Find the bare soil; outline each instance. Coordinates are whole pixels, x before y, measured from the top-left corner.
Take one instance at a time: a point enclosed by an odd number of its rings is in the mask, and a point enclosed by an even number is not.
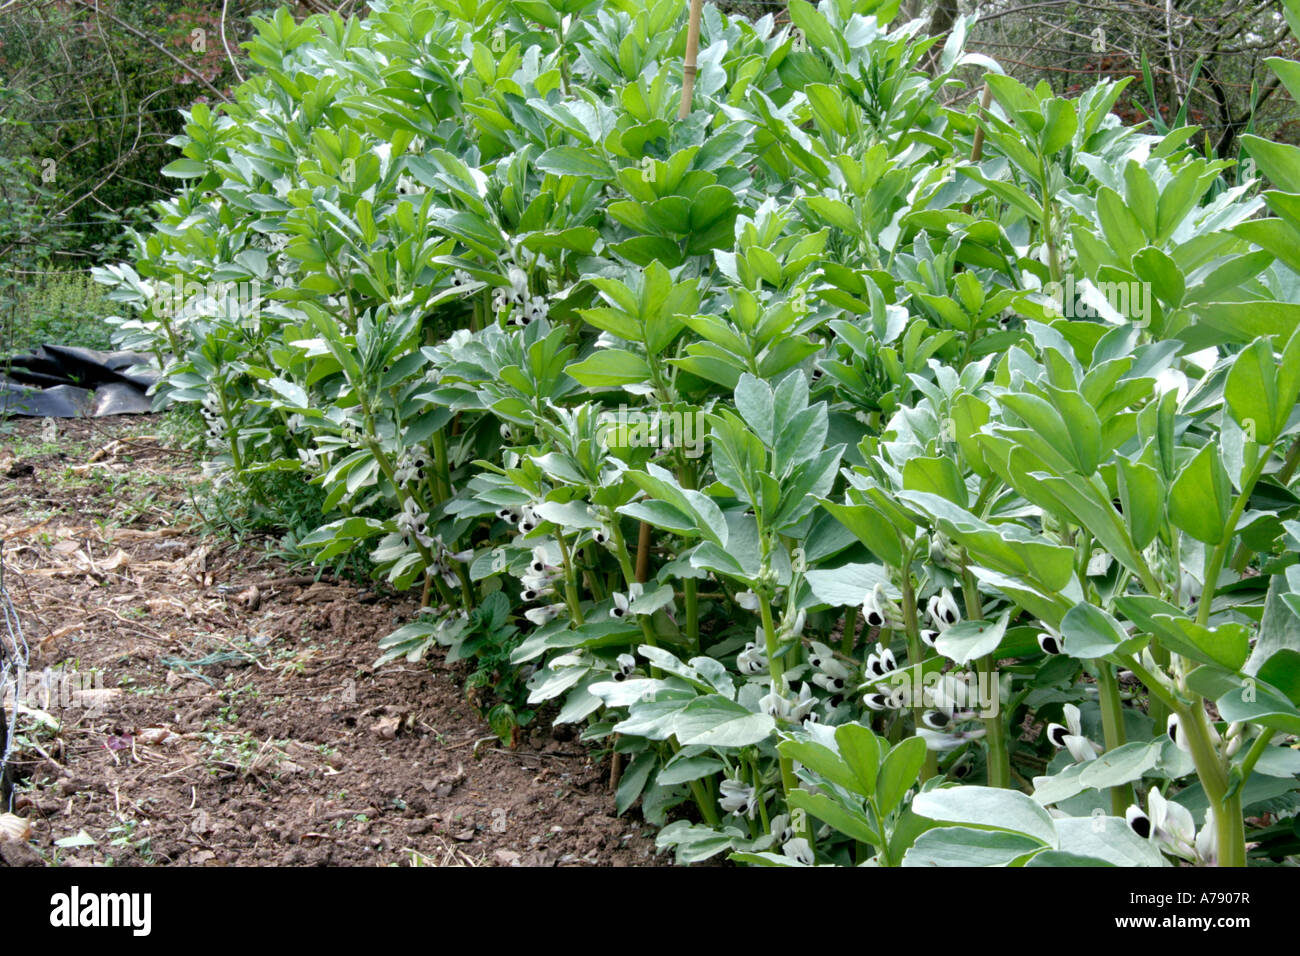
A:
[[[31,645],[30,677],[50,668],[80,675],[45,694],[29,694],[19,718],[15,811],[31,824],[29,840],[0,841],[0,863],[38,865],[656,865],[652,831],[634,812],[616,818],[607,773],[569,728],[536,727],[514,750],[502,746],[463,695],[460,674],[437,657],[373,669],[377,640],[413,614],[418,599],[339,581],[313,581],[314,570],[269,556],[266,538],[204,535],[189,493],[203,480],[192,453],[169,448],[156,434],[161,418],[57,421],[55,436],[40,421],[19,420],[0,436],[0,549],[6,585]]]

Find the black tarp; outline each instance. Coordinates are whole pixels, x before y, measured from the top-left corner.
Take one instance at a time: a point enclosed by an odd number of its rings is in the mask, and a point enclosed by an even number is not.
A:
[[[15,356],[7,362],[8,371],[0,371],[0,413],[24,416],[66,418],[148,413],[153,409],[148,390],[159,379],[159,372],[150,365],[152,358],[149,354],[123,351],[100,351],[86,348],[45,345],[28,354]]]

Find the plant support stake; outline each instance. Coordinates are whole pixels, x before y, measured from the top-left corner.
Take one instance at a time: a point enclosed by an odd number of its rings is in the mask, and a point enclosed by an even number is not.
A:
[[[678,118],[684,121],[691,113],[694,84],[697,71],[697,57],[699,41],[699,31],[702,12],[703,0],[691,0],[683,77],[682,98]]]

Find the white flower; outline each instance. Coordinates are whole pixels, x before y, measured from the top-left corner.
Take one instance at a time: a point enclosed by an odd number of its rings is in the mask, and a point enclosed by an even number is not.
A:
[[[610,612],[610,616],[616,619],[621,619],[629,615],[629,602],[628,597],[620,592],[615,592],[611,595],[614,605]]]
[[[761,711],[765,714],[776,719],[783,717],[786,709],[784,699],[773,689],[758,701],[758,705]]]
[[[404,452],[400,457],[394,470],[397,483],[404,486],[417,479],[428,464],[428,458],[422,451]]]
[[[1080,763],[1095,759],[1100,751],[1098,747],[1081,733],[1080,711],[1074,704],[1066,704],[1063,709],[1067,726],[1054,723],[1049,724],[1046,732],[1049,740],[1055,747],[1067,749],[1076,762]]]
[[[747,590],[736,594],[736,603],[743,609],[756,612],[759,608],[759,598],[757,594],[751,590]]]
[[[786,719],[796,722],[801,721],[810,714],[817,702],[808,683],[804,682],[801,686],[800,694],[792,701],[786,701],[787,706]]]
[[[835,658],[833,650],[828,646],[817,641],[811,641],[811,652],[809,656],[809,662],[811,666],[825,675],[843,680],[849,679],[850,674],[849,668]]]
[[[719,786],[720,792],[719,804],[725,813],[741,813],[748,817],[752,817],[757,805],[757,795],[754,787],[741,781],[729,778],[722,781]]]
[[[931,629],[920,629],[919,636],[923,644],[928,647],[934,648],[939,631]]]
[[[1152,830],[1151,821],[1147,815],[1138,804],[1133,804],[1128,807],[1125,815],[1126,823],[1135,834],[1145,839],[1150,837]]]
[[[540,521],[531,505],[526,505],[522,507],[518,526],[521,533],[529,533],[537,527]]]
[[[526,583],[520,594],[521,600],[527,602],[531,602],[539,600],[554,593],[554,589],[544,584],[530,584]]]
[[[1191,752],[1190,746],[1187,741],[1185,733],[1182,731],[1180,719],[1177,714],[1170,714],[1167,719],[1167,734],[1177,747],[1187,753]]]
[[[1195,842],[1195,848],[1198,858],[1205,864],[1211,866],[1217,865],[1217,827],[1212,807],[1207,807],[1204,824],[1197,836]]]
[[[906,705],[906,685],[902,685],[888,694],[874,690],[863,695],[863,704],[873,711],[882,711],[887,709],[900,710]]]
[[[867,596],[863,605],[864,616],[868,626],[874,628],[900,628],[904,626],[901,610],[886,594],[883,585],[879,581]]]
[[[453,273],[450,280],[450,284],[452,288],[464,289],[473,283],[473,278],[467,271],[460,269],[456,269]]]
[[[801,837],[796,837],[785,842],[782,846],[782,853],[789,858],[805,866],[815,866],[815,855],[808,841]]]
[[[409,539],[413,538],[421,544],[427,547],[433,546],[433,538],[427,534],[428,513],[419,511],[419,506],[413,497],[408,497],[403,503],[401,512],[397,515],[395,520],[398,531]]]
[[[846,683],[844,679],[820,672],[811,676],[811,681],[832,694],[839,694],[843,692]]]
[[[522,311],[515,316],[512,321],[519,326],[526,326],[535,321],[546,318],[549,308],[545,297],[538,296],[525,299]]]
[[[1155,787],[1148,794],[1148,804],[1146,814],[1136,803],[1127,809],[1125,817],[1130,828],[1141,837],[1154,840],[1162,850],[1187,861],[1214,864],[1217,856],[1217,838],[1212,810],[1207,809],[1204,826],[1198,834],[1191,812],[1180,804],[1168,800]]]
[[[790,819],[788,814],[780,814],[773,817],[770,822],[770,831],[778,843],[784,844],[794,838],[795,832],[790,823]]]
[[[396,191],[399,196],[405,196],[414,194],[420,189],[419,184],[410,176],[406,174],[402,174],[398,179],[396,185]]]
[[[922,715],[922,720],[924,724],[932,730],[941,731],[945,730],[951,723],[949,715],[940,710],[927,710]]]
[[[960,610],[949,588],[943,588],[941,593],[930,598],[927,605],[927,613],[940,633],[961,620]]]
[[[1063,642],[1060,636],[1048,631],[1044,631],[1037,634],[1037,641],[1041,649],[1050,656],[1064,653]]]
[[[304,471],[311,472],[319,471],[320,467],[320,461],[319,454],[313,449],[299,449],[297,453],[302,465]]]
[[[618,681],[622,681],[628,678],[633,672],[637,663],[631,654],[623,653],[616,658],[616,662],[618,669],[613,676],[613,680]]]
[[[526,619],[538,626],[542,626],[553,620],[566,609],[562,602],[531,609],[525,612]]]
[[[768,666],[768,662],[765,652],[754,642],[748,642],[743,649],[737,656],[737,667],[742,674],[755,675],[764,672]]]
[[[881,678],[896,670],[898,665],[892,651],[877,642],[875,652],[868,655],[866,666],[866,671],[869,676],[876,678]]]

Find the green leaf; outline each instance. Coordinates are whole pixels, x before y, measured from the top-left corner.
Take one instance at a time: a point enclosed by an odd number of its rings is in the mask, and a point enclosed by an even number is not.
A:
[[[1270,141],[1255,135],[1246,134],[1241,137],[1242,146],[1257,163],[1260,169],[1270,181],[1280,188],[1288,192],[1300,192],[1300,148],[1293,145]]]
[[[790,0],[787,8],[791,22],[801,31],[811,47],[830,53],[841,61],[847,58],[848,52],[847,46],[843,38],[817,10],[806,0]]]
[[[1008,830],[1025,834],[1052,848],[1057,848],[1056,830],[1051,816],[1031,798],[1018,791],[972,785],[926,791],[913,798],[911,809],[920,816],[946,823],[954,823],[994,830]]]
[[[1275,361],[1272,341],[1266,338],[1257,339],[1244,349],[1233,363],[1224,386],[1224,396],[1231,412],[1248,436],[1261,444],[1269,444],[1278,438],[1285,428],[1295,406],[1300,383],[1300,331],[1296,331],[1284,347],[1281,362]]]
[[[912,736],[893,747],[882,763],[877,780],[876,789],[877,805],[882,813],[888,813],[901,804],[903,797],[916,782],[926,757],[926,744],[922,737]]]
[[[925,831],[907,851],[901,863],[902,867],[985,867],[1004,866],[1021,857],[1045,849],[1042,842],[1024,834],[998,830],[988,830],[965,827],[939,827]]]
[[[736,409],[749,427],[767,447],[772,447],[775,443],[774,428],[774,401],[772,389],[766,382],[746,372],[740,376],[734,395]]]
[[[162,175],[172,178],[193,178],[204,175],[208,170],[207,164],[198,160],[183,158],[174,161],[164,166],[160,171]]]
[[[1163,737],[1148,741],[1128,743],[1101,755],[1096,759],[1083,764],[1077,779],[1081,785],[1096,789],[1106,789],[1141,779],[1144,774],[1159,762],[1164,746]]]
[[[978,620],[964,620],[944,630],[937,638],[934,648],[959,665],[984,657],[996,650],[1003,638],[1009,618],[1009,612],[1004,612],[996,621]]]
[[[1081,603],[1072,608],[1063,618],[1060,626],[1066,655],[1081,659],[1093,659],[1103,657],[1114,652],[1123,643],[1128,640],[1128,636],[1118,621],[1105,611],[1091,604]]]
[[[1244,625],[1236,622],[1227,622],[1208,627],[1184,616],[1156,614],[1152,619],[1160,629],[1159,635],[1162,642],[1172,650],[1203,663],[1216,664],[1233,671],[1239,670],[1245,662],[1249,651],[1250,630]]]
[[[723,762],[717,758],[706,754],[691,757],[675,758],[656,775],[656,786],[673,786],[702,778],[725,769]]]
[[[658,755],[651,749],[639,754],[628,764],[619,781],[615,796],[616,815],[620,816],[635,803],[640,796],[649,778],[657,763]]]
[[[762,713],[754,713],[742,705],[718,695],[705,695],[695,699],[677,715],[673,723],[673,730],[681,746],[742,747],[757,744],[767,739],[775,729],[774,718]]]
[[[844,806],[823,793],[811,794],[802,789],[796,789],[788,795],[788,805],[793,809],[801,809],[823,821],[835,829],[855,840],[879,847],[883,839],[875,832],[866,816],[858,811]]]
[[[643,357],[625,349],[600,349],[583,361],[569,365],[565,371],[578,382],[588,387],[614,387],[645,382],[649,379],[651,372],[648,364]]]
[[[841,757],[848,765],[857,781],[859,792],[871,797],[876,792],[877,778],[884,743],[870,728],[858,723],[846,723],[836,728],[835,732],[836,742],[839,747]]]
[[[798,762],[821,777],[851,792],[858,792],[861,788],[859,781],[846,762],[836,753],[824,745],[808,740],[784,740],[777,747],[782,755]]]
[[[1168,506],[1169,520],[1180,529],[1197,540],[1210,545],[1219,545],[1228,531],[1225,526],[1231,507],[1231,487],[1229,478],[1220,458],[1216,442],[1207,442],[1189,463],[1185,465],[1171,485]]]
[[[846,528],[876,556],[891,567],[901,567],[904,559],[903,547],[898,531],[883,514],[871,505],[861,504],[839,504],[822,498],[820,502],[827,512]]]
[[[559,146],[547,150],[537,157],[535,164],[538,169],[558,175],[591,178],[606,180],[613,179],[613,171],[605,160],[587,149],[573,146]]]
[[[1165,501],[1158,473],[1149,465],[1119,457],[1117,461],[1117,479],[1124,519],[1135,547],[1140,550],[1146,548],[1158,533],[1164,514]]]
[[[964,508],[968,505],[967,489],[955,462],[950,458],[944,457],[914,457],[907,460],[903,468],[903,484],[906,489],[939,495]]]
[[[1190,306],[1189,310],[1204,324],[1217,331],[1219,340],[1234,343],[1247,343],[1259,336],[1278,336],[1288,340],[1300,327],[1300,303],[1269,300],[1253,300],[1250,301],[1201,303]]]
[[[1141,838],[1129,828],[1125,820],[1110,816],[1089,816],[1058,819],[1056,823],[1059,850],[1063,853],[1100,860],[1120,867],[1163,867],[1168,865],[1154,841]]]

